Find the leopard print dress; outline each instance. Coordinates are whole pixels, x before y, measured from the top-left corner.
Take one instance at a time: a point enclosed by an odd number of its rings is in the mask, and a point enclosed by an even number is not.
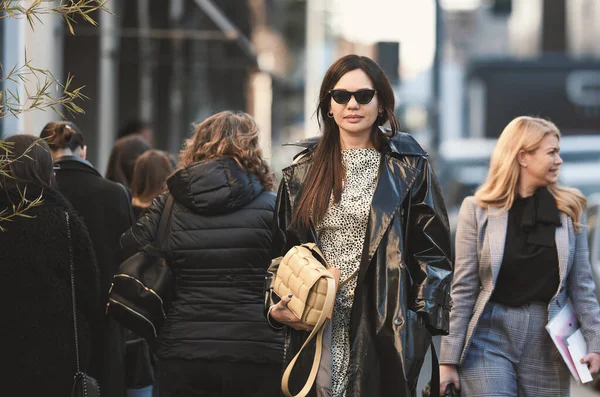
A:
[[[376,184],[381,155],[376,149],[351,149],[342,151],[342,156],[346,171],[346,176],[340,202],[336,204],[331,201],[325,216],[316,226],[321,249],[329,265],[339,269],[341,274],[341,282],[345,283],[337,292],[332,321],[331,355],[332,361],[332,397],[345,397],[348,380],[348,370],[350,354],[350,318],[357,278],[367,226],[370,207]]]

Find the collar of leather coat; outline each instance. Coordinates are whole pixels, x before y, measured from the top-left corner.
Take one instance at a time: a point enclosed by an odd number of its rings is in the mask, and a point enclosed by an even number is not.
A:
[[[376,186],[372,200],[370,210],[365,245],[358,277],[359,283],[364,279],[371,261],[397,210],[398,211],[420,172],[420,170],[412,165],[415,161],[410,161],[410,157],[427,157],[427,154],[412,136],[406,133],[398,132],[393,137],[389,137],[390,129],[379,127],[385,135],[387,144],[381,159]],[[296,155],[293,164],[282,171],[284,180],[288,190],[290,208],[294,211],[307,172],[312,160],[312,154],[321,137],[317,136],[303,140],[292,142],[285,145],[302,147],[306,149]],[[316,231],[311,226],[310,234],[314,241],[318,243]]]

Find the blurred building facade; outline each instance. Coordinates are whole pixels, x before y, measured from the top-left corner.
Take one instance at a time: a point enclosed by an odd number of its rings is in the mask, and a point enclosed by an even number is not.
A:
[[[89,100],[81,104],[86,112],[73,120],[83,128],[90,148],[90,158],[102,172],[119,127],[129,120],[140,119],[152,124],[157,147],[177,153],[193,124],[222,109],[246,110],[255,116],[263,132],[262,145],[276,170],[285,165],[294,149],[281,149],[281,143],[319,133],[315,115],[320,82],[328,66],[338,57],[352,52],[372,57],[383,65],[395,88],[397,99],[397,112],[404,130],[413,133],[435,156],[438,142],[470,137],[498,135],[497,127],[489,127],[482,106],[485,89],[477,82],[509,64],[538,65],[547,61],[556,65],[555,79],[566,79],[573,64],[587,65],[585,71],[593,72],[600,57],[600,1],[590,0],[372,0],[367,7],[359,0],[173,0],[159,2],[146,0],[111,0],[108,4],[116,16],[103,13],[94,17],[100,22],[97,28],[78,20],[73,37],[57,17],[45,16],[32,32],[25,20],[1,19],[2,39],[2,63],[5,70],[22,62],[26,54],[33,63],[60,76],[75,75],[74,85],[83,86]],[[600,129],[595,121],[597,89],[589,81],[595,77],[594,73],[572,78],[570,91],[586,105],[574,106],[573,112],[589,122],[578,129],[594,136]],[[34,112],[0,121],[0,133],[38,133],[47,121],[58,118],[52,111]],[[4,86],[19,93],[31,88],[8,81]],[[511,114],[495,113],[507,119]]]
[[[593,0],[472,0],[472,7],[459,7],[466,1],[446,0],[444,12],[444,47],[442,67],[441,124],[442,143],[439,156],[445,162],[442,175],[449,207],[455,207],[481,183],[486,174],[488,161],[496,139],[510,120],[520,115],[533,115],[553,120],[562,132],[561,151],[565,161],[561,173],[562,183],[577,187],[587,195],[600,191],[600,79],[600,57],[598,35],[600,16],[600,2]]]
[[[69,75],[75,76],[74,85],[85,86],[83,91],[89,100],[79,104],[86,112],[72,119],[84,130],[90,160],[103,172],[110,151],[120,127],[130,120],[142,120],[152,125],[156,147],[176,153],[195,124],[213,113],[226,109],[246,111],[254,114],[264,132],[263,143],[266,155],[270,158],[270,133],[273,124],[277,130],[288,123],[285,101],[281,101],[290,91],[300,91],[304,88],[288,77],[296,62],[283,35],[289,35],[298,53],[304,45],[304,2],[283,2],[272,0],[174,0],[157,2],[146,0],[110,0],[107,5],[116,14],[98,13],[92,16],[99,22],[97,28],[79,20],[75,25],[75,35],[71,35],[56,15],[45,15],[33,31],[24,19],[1,18],[2,56],[0,60],[5,69],[24,63],[25,53],[36,67],[47,69],[64,80]],[[48,110],[28,112],[18,117],[9,117],[0,121],[0,134],[26,133],[38,134],[46,123],[60,116]],[[7,82],[4,87],[20,93],[33,89],[33,85]]]

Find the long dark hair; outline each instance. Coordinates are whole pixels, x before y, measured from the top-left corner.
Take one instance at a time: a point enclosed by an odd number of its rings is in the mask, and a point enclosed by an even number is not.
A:
[[[394,114],[395,102],[393,90],[384,72],[378,64],[368,57],[353,55],[348,55],[339,59],[331,65],[325,75],[320,89],[319,102],[316,112],[319,125],[323,135],[315,149],[312,162],[305,179],[297,208],[293,220],[294,224],[308,229],[311,217],[317,221],[323,218],[327,210],[332,192],[335,204],[340,201],[345,177],[345,170],[342,160],[339,128],[334,119],[327,117],[330,107],[331,96],[329,92],[342,77],[348,72],[359,69],[366,73],[376,90],[379,103],[383,108],[382,114],[378,116],[371,130],[371,141],[377,150],[382,151],[384,147],[384,137],[378,127],[389,121],[392,137],[399,129],[399,123]]]
[[[44,188],[52,188],[56,186],[54,175],[53,164],[49,146],[44,140],[32,135],[15,135],[5,139],[4,142],[8,144],[6,150],[2,150],[1,156],[4,160],[9,161],[7,176],[1,176],[0,181],[3,188],[18,187],[21,191],[29,184]]]
[[[131,135],[117,140],[111,152],[108,163],[106,173],[106,179],[122,184],[129,188],[132,182],[134,166],[137,159],[146,151],[151,150],[151,145],[140,136],[136,135]]]
[[[172,173],[176,166],[175,162],[170,159],[169,155],[161,151],[153,149],[145,152],[135,162],[133,177],[131,188],[133,197],[143,202],[150,202],[164,190],[167,177]]]
[[[51,122],[46,124],[41,132],[40,137],[46,141],[51,149],[54,151],[67,148],[74,152],[77,148],[82,148],[85,146],[83,134],[82,133],[78,126],[71,122],[67,121],[60,121],[56,122]]]

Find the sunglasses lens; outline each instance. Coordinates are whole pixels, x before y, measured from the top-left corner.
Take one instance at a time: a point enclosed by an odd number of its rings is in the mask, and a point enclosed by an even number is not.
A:
[[[339,90],[332,90],[331,93],[332,97],[334,101],[340,104],[344,104],[348,102],[350,99],[352,94],[347,91]]]
[[[354,96],[356,100],[359,104],[365,104],[369,103],[372,99],[376,91],[372,90],[360,90],[355,93]]]

